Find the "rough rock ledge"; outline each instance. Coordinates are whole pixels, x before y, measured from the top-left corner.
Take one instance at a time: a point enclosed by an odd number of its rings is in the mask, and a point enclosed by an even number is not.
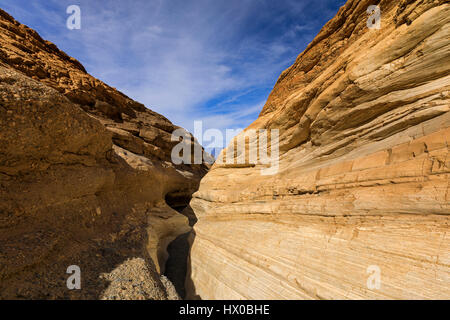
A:
[[[191,231],[188,218],[170,207],[165,198],[175,199],[179,206],[188,206],[192,193],[197,190],[199,182],[207,171],[207,164],[174,166],[170,160],[172,146],[171,133],[178,128],[162,116],[148,109],[88,74],[80,63],[59,50],[54,44],[44,40],[33,30],[18,22],[0,9],[0,299],[95,299],[122,296],[113,294],[115,284],[107,281],[117,273],[122,274],[123,267],[135,267],[143,277],[155,282],[143,288],[143,298],[167,299],[175,296],[167,284],[167,279],[158,277],[167,260],[166,246],[179,235]],[[75,264],[81,268],[82,289],[70,291],[66,288],[67,268]],[[124,298],[140,298],[128,292]]]

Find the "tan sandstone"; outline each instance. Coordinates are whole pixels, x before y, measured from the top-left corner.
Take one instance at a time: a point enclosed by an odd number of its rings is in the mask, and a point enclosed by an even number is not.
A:
[[[107,277],[101,275],[133,267],[153,284],[145,283],[143,298],[167,299],[174,296],[159,276],[165,265],[167,243],[190,230],[188,219],[172,208],[187,206],[200,180],[207,171],[207,164],[174,166],[170,159],[172,147],[171,134],[178,126],[88,74],[80,63],[59,50],[54,44],[44,40],[33,30],[19,23],[5,12],[0,10],[0,299],[93,299],[105,297],[139,298],[132,292],[114,295],[115,281],[110,285]],[[66,286],[66,269],[73,264],[81,268],[82,289],[70,291]]]
[[[280,166],[278,172],[270,177],[261,175],[262,164],[233,165],[215,165],[203,180],[191,203],[198,218],[190,256],[191,270],[190,295],[210,299],[450,299],[450,197],[449,193],[450,155],[450,5],[447,1],[385,0],[377,2],[381,9],[381,29],[368,29],[366,11],[372,0],[349,0],[324,27],[291,67],[282,73],[259,117],[248,129],[280,129]],[[375,288],[367,284],[374,266],[381,271],[381,288]],[[238,159],[247,153],[234,154]]]

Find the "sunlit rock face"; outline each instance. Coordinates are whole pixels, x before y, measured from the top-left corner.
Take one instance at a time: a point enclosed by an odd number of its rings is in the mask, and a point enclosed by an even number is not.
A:
[[[449,188],[450,160],[449,153],[450,131],[450,5],[445,1],[376,1],[381,11],[381,29],[369,29],[367,9],[374,2],[349,0],[322,30],[291,67],[282,73],[259,117],[248,129],[279,129],[280,162],[278,172],[270,177],[261,175],[261,165],[215,165],[203,180],[191,203],[198,218],[190,256],[191,268],[190,295],[208,299],[380,299],[450,298],[450,197]]]
[[[190,231],[188,219],[170,207],[166,201],[168,197],[179,206],[187,206],[192,193],[197,190],[200,179],[207,171],[207,165],[174,165],[171,161],[172,140],[171,133],[178,128],[162,116],[148,109],[88,74],[80,63],[59,50],[54,44],[44,40],[34,31],[16,21],[5,12],[0,10],[0,299],[14,299],[99,298],[109,284],[101,275],[109,273],[127,261],[146,261],[148,267],[139,266],[144,278],[154,280],[155,284],[147,284],[147,288],[157,288],[145,296],[159,299],[170,298],[159,278],[167,257],[166,245],[179,235]],[[66,286],[66,270],[72,264],[81,268],[81,290],[70,291]],[[135,298],[132,292],[121,296]]]

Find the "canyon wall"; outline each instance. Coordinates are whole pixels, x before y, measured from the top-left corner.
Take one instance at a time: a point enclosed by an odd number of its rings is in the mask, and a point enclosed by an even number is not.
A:
[[[81,64],[61,51],[53,44],[42,39],[35,31],[16,21],[5,12],[0,10],[0,298],[54,299],[58,298],[85,299],[100,298],[116,274],[123,274],[122,269],[137,270],[135,276],[150,279],[142,290],[121,295],[107,289],[106,298],[166,299],[172,295],[167,292],[167,279],[158,277],[165,265],[167,244],[178,236],[191,230],[187,217],[177,212],[188,206],[192,193],[197,190],[200,180],[208,170],[207,165],[175,165],[171,162],[172,132],[178,128],[165,118],[131,99],[88,74]],[[81,268],[81,290],[70,291],[66,286],[67,268],[75,264]]]
[[[248,134],[247,146],[255,143],[249,132],[253,129],[279,129],[279,145],[274,138],[269,142],[280,151],[278,171],[268,176],[262,174],[263,163],[251,163],[247,152],[233,151],[234,142],[220,156],[232,153],[235,163],[215,164],[203,180],[191,203],[198,219],[190,255],[190,298],[197,296],[207,299],[450,299],[450,200],[449,190],[450,158],[449,153],[450,131],[450,5],[447,1],[398,0],[366,1],[349,0],[325,26],[292,66],[281,74],[259,117],[237,140]],[[381,29],[369,29],[367,8],[377,4],[381,10]]]

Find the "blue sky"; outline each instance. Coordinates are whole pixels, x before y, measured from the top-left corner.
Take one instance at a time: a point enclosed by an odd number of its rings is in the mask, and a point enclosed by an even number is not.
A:
[[[166,117],[176,124],[193,132],[194,120],[203,120],[203,128],[231,129],[244,128],[256,119],[280,73],[291,65],[328,20],[334,16],[346,0],[120,0],[66,0],[0,0],[0,7],[8,12],[21,22],[38,31],[44,39],[52,41],[61,49],[81,62],[91,74]],[[70,30],[66,28],[67,6],[76,4],[81,8],[81,30]]]

